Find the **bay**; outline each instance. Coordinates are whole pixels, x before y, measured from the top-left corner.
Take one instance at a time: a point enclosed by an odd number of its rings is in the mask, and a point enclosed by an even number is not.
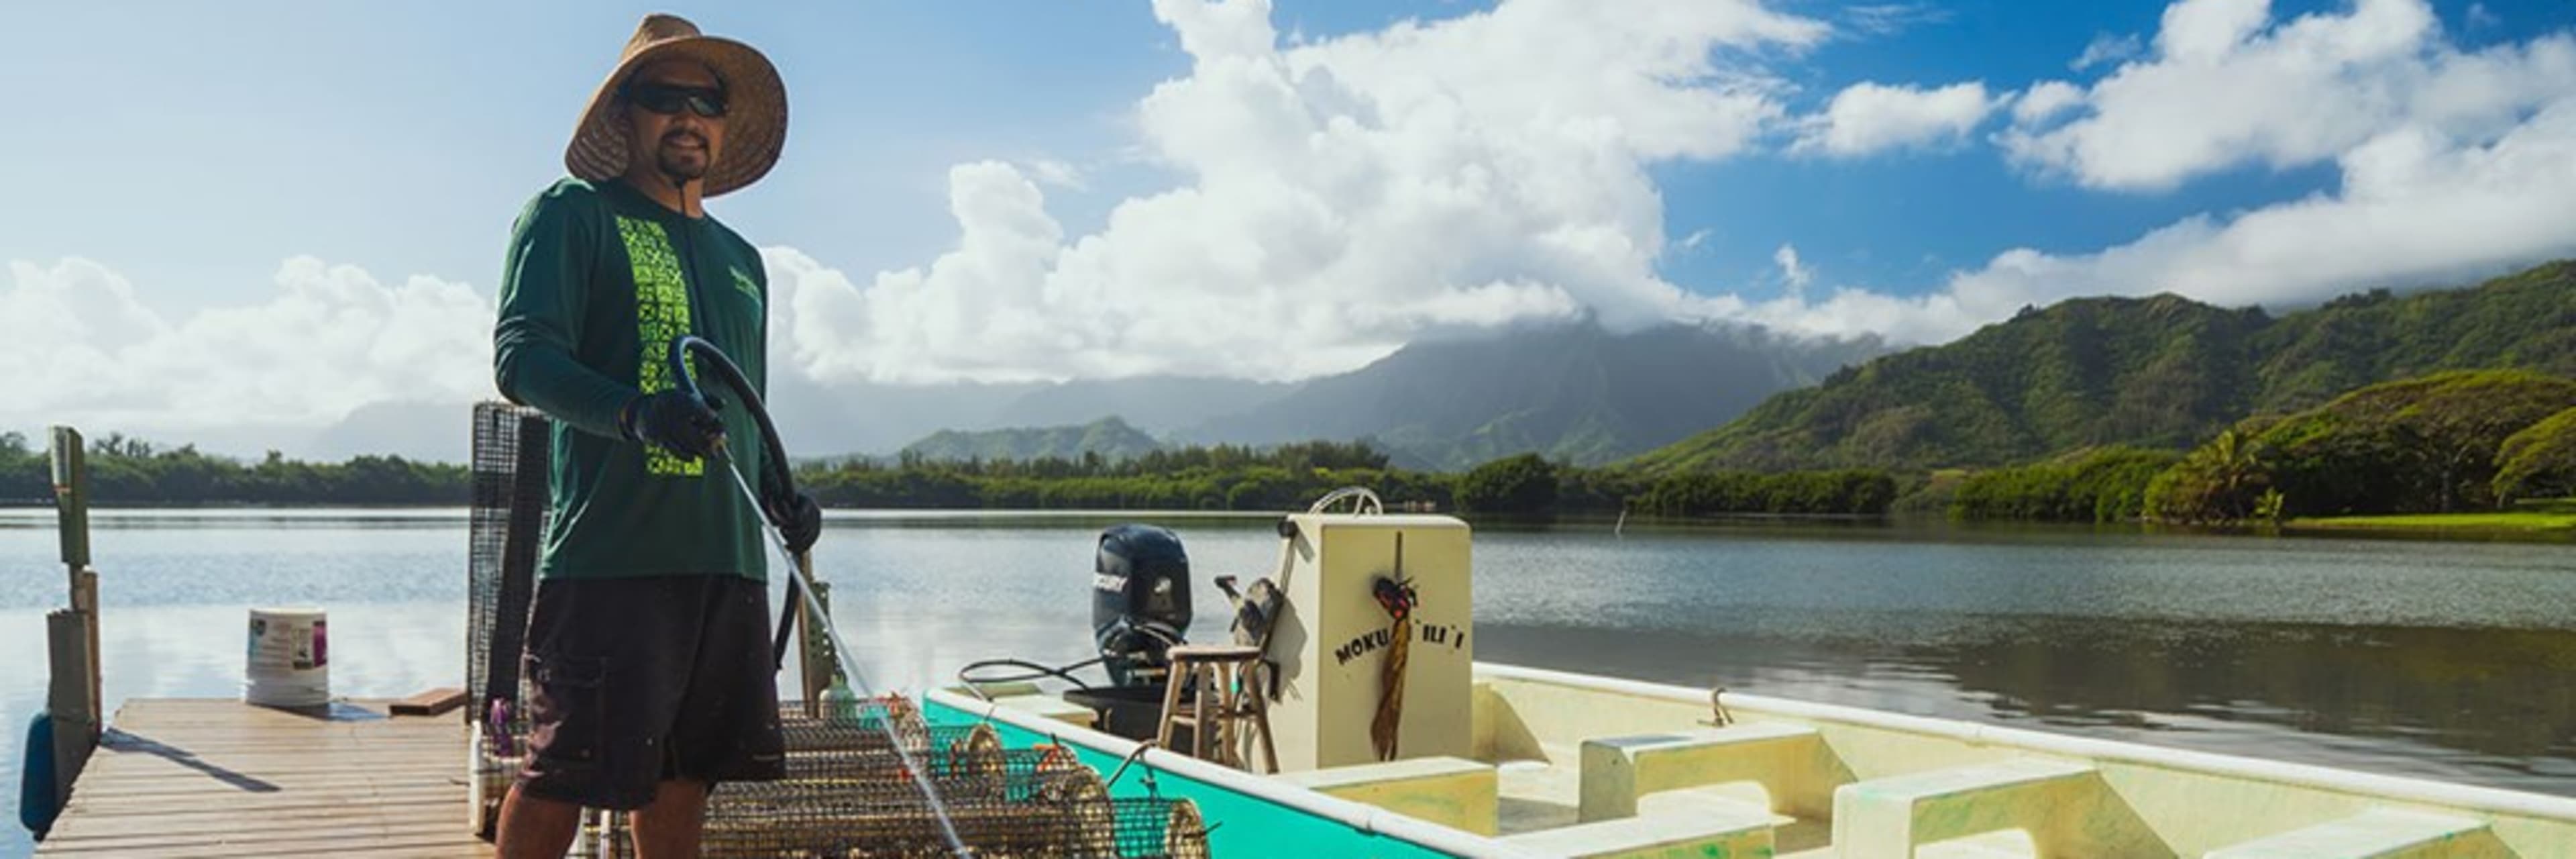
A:
[[[2576,797],[2576,605],[2576,550],[2563,543],[2447,542],[2143,533],[2134,529],[1972,528],[1935,524],[1638,526],[1578,525],[1485,527],[1475,535],[1477,658],[2540,792]],[[239,695],[249,607],[309,603],[330,612],[333,692],[349,696],[394,696],[464,681],[466,519],[461,510],[100,510],[92,543],[102,581],[106,697]],[[1213,575],[1262,576],[1277,565],[1270,517],[1155,514],[834,513],[816,559],[868,681],[880,689],[949,683],[963,663],[1006,655],[1059,664],[1087,657],[1092,536],[1112,522],[1156,521],[1180,532],[1194,561],[1197,641],[1222,637],[1226,614]],[[0,757],[0,785],[17,786],[22,727],[46,694],[42,612],[65,602],[51,511],[0,509],[0,719],[12,738]],[[28,852],[25,833],[0,826],[0,856]]]

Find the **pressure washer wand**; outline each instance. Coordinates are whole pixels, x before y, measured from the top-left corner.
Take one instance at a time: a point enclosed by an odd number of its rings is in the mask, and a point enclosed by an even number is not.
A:
[[[676,388],[703,397],[689,366],[688,356],[693,351],[706,361],[706,367],[730,388],[759,425],[763,437],[765,462],[785,487],[793,477],[787,469],[784,448],[756,390],[735,364],[710,342],[692,335],[674,339],[669,352],[670,375]],[[790,571],[791,600],[800,603],[831,642],[837,667],[863,697],[878,697],[852,660],[851,651],[830,615],[823,609],[809,572],[788,547],[783,531],[773,522],[763,529]],[[926,768],[919,764],[896,731],[891,717],[881,723],[899,760],[921,792],[951,849],[959,859],[972,859],[974,854],[963,842]],[[736,459],[720,445],[714,454],[755,512],[762,510],[760,496]]]
[[[791,573],[790,585],[802,589],[804,599],[799,600],[812,620],[825,632],[832,645],[835,661],[846,677],[863,697],[877,697],[858,668],[846,655],[853,653],[819,600],[810,573],[788,546],[782,531],[772,524],[763,529]],[[960,859],[971,859],[973,852],[965,846],[925,768],[921,766],[894,731],[893,719],[889,716],[882,724],[902,764],[921,791],[951,848]],[[716,454],[725,460],[724,470],[730,474],[748,502],[757,510],[760,505],[758,496],[734,459],[720,447]]]

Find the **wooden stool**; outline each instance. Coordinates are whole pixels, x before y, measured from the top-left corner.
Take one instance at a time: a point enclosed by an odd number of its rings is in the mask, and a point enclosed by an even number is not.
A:
[[[1170,750],[1175,726],[1187,726],[1192,733],[1191,756],[1248,771],[1249,754],[1241,750],[1248,730],[1254,733],[1269,773],[1279,771],[1267,716],[1268,669],[1257,648],[1237,645],[1180,645],[1167,650],[1170,668],[1156,744]],[[1187,701],[1183,700],[1184,686],[1196,687]]]

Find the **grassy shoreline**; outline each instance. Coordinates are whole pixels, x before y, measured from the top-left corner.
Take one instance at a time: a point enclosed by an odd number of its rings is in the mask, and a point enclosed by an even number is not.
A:
[[[2429,514],[2404,514],[2300,518],[2283,524],[2295,528],[2440,531],[2537,532],[2576,530],[2576,499],[2522,505],[2516,510]]]

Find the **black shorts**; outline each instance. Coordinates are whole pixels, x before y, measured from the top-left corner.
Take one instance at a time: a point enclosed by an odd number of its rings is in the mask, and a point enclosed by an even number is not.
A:
[[[530,756],[519,777],[520,788],[532,795],[596,808],[631,810],[650,803],[660,782],[675,779],[705,782],[773,780],[783,776],[783,753],[765,586],[730,574],[623,578],[547,579],[537,589],[527,640],[526,672],[535,695],[529,704]]]

